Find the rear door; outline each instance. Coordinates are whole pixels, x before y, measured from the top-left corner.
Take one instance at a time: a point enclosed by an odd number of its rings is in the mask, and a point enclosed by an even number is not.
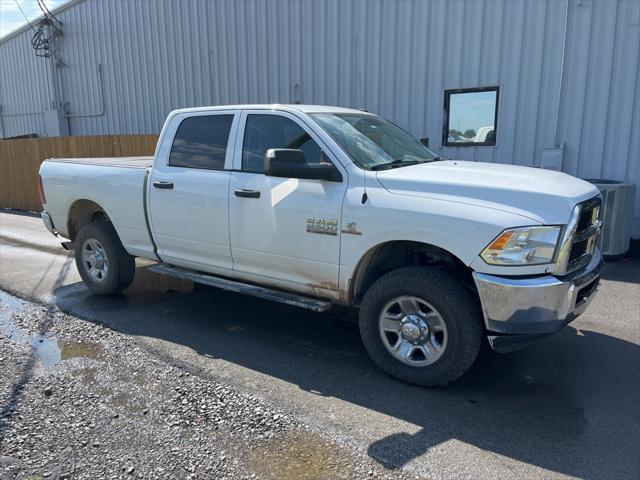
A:
[[[233,154],[233,144],[240,114],[234,111],[211,111],[178,115],[172,125],[173,131],[166,131],[165,137],[174,140],[165,142],[160,146],[157,159],[149,180],[149,218],[160,258],[165,262],[180,266],[213,272],[232,268],[228,220],[228,194]]]
[[[230,189],[230,230],[234,267],[237,272],[262,277],[264,282],[282,283],[304,292],[330,295],[338,289],[341,211],[347,182],[346,173],[316,134],[298,118],[286,112],[257,110],[242,112]],[[263,174],[263,162],[266,150],[271,148],[295,148],[304,151],[307,162],[329,162],[334,164],[342,174],[341,183],[307,179],[270,177]]]

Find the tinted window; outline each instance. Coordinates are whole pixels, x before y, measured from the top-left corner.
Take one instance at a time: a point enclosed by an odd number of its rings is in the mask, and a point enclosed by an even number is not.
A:
[[[305,154],[307,163],[320,163],[323,159],[321,148],[301,127],[291,120],[285,117],[274,115],[248,115],[244,135],[242,161],[242,170],[247,172],[262,173],[265,154],[268,149],[277,148],[301,149]]]
[[[483,145],[496,145],[496,117],[498,102],[498,87],[487,87],[474,89],[451,90],[445,91],[445,122],[443,144],[448,146]]]
[[[234,115],[212,115],[210,116],[198,116],[187,118],[181,122],[173,142],[169,159],[169,165],[182,167],[219,170],[223,169],[230,130]]]

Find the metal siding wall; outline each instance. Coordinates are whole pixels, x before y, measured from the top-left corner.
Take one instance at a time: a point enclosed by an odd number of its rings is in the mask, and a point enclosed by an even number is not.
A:
[[[632,233],[634,238],[640,237],[640,150],[638,143],[640,101],[638,92],[640,81],[640,2],[633,0],[623,0],[616,2],[582,0],[569,2],[569,17],[565,72],[565,84],[561,104],[560,141],[565,143],[564,171],[577,176],[587,178],[605,178],[621,180],[636,184],[636,195]]]
[[[0,101],[2,120],[4,127],[4,136],[8,137],[33,133],[41,133],[44,129],[44,111],[51,107],[49,100],[50,96],[49,71],[48,62],[33,56],[30,40],[32,33],[30,29],[29,32],[0,45]]]
[[[211,103],[208,40],[210,26],[207,22],[208,2],[161,3],[150,1],[124,2],[111,0],[98,2],[86,1],[58,15],[65,24],[65,43],[61,54],[70,67],[63,70],[63,81],[72,113],[91,113],[101,110],[96,69],[99,62],[103,65],[107,113],[102,117],[71,118],[71,134],[80,135],[114,132],[125,133],[150,133],[159,131],[168,112],[175,108],[200,105]]]
[[[575,0],[561,1],[493,0],[461,1],[323,0],[309,1],[225,0],[210,2],[87,0],[57,13],[65,26],[61,54],[67,66],[62,70],[63,85],[72,113],[91,113],[101,110],[96,66],[102,63],[106,102],[105,116],[70,119],[71,134],[157,133],[168,111],[179,107],[214,104],[292,102],[295,83],[302,102],[366,108],[389,118],[417,136],[429,136],[433,146],[440,145],[444,89],[500,84],[498,146],[436,149],[453,158],[539,166],[542,148],[554,147],[556,116],[559,107],[558,142],[565,144],[564,170],[577,176],[617,178],[640,184],[639,110],[640,1]],[[7,113],[44,110],[50,99],[47,62],[32,55],[29,30],[0,44],[0,102]],[[3,118],[8,136],[44,130],[41,116]],[[636,198],[634,236],[640,236],[640,190]],[[566,22],[567,43],[562,66]]]

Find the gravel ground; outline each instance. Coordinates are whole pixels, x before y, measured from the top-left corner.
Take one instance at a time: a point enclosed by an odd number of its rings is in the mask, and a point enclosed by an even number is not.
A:
[[[386,470],[353,447],[315,431],[293,416],[253,394],[242,393],[212,380],[203,372],[168,362],[161,354],[144,349],[131,337],[59,312],[54,308],[21,301],[0,291],[0,478],[58,479],[75,478],[408,478],[397,471]]]

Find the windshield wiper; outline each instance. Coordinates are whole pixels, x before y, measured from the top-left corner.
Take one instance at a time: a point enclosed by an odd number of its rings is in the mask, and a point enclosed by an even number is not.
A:
[[[408,160],[398,159],[392,161],[388,163],[371,166],[371,170],[375,171],[380,170],[391,169],[406,166],[415,165],[420,163],[424,163],[424,161],[412,160]]]

